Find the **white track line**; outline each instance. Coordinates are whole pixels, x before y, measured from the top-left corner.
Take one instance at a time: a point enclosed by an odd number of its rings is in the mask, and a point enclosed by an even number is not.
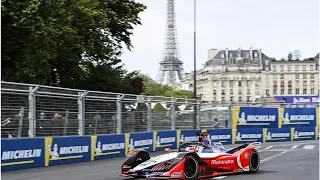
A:
[[[263,149],[270,149],[275,146],[269,146]]]
[[[305,149],[306,149],[310,150],[314,148],[316,146],[314,145],[306,145],[302,148]]]
[[[282,152],[277,154],[269,157],[262,160],[261,159],[261,163],[266,162],[273,159],[278,156],[282,155],[288,152],[289,151],[284,151]]]
[[[293,149],[297,148],[299,145],[295,145],[291,148]]]

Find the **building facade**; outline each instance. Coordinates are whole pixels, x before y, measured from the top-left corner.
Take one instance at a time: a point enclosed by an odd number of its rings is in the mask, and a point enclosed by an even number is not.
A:
[[[221,50],[213,49],[209,50],[208,56],[209,60],[205,63],[204,67],[197,72],[197,91],[198,97],[205,101],[232,102],[255,102],[262,98],[280,96],[312,96],[319,95],[319,53],[316,57],[307,59],[302,61],[298,60],[276,60],[269,57],[260,50],[262,49],[254,49],[250,48],[249,50],[237,49],[239,50]],[[193,78],[192,73],[180,84],[186,89],[193,90]]]

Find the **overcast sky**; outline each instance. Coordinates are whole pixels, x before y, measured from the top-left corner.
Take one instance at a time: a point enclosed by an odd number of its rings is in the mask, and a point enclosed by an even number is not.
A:
[[[288,52],[298,49],[300,50],[302,58],[315,56],[319,51],[319,0],[197,0],[197,66],[200,68],[208,58],[208,50],[213,48],[222,49],[237,49],[261,48],[264,53],[270,57],[275,57],[279,59],[282,57],[287,57]],[[166,9],[167,0],[136,0],[147,6],[147,10],[141,14],[142,25],[135,28],[132,38],[132,43],[134,47],[131,52],[126,50],[122,57],[127,69],[131,71],[135,70],[139,70],[155,79],[157,77],[159,66],[163,53],[163,49],[165,37]],[[193,0],[176,0],[176,18],[180,57],[184,64],[185,73],[193,70]]]

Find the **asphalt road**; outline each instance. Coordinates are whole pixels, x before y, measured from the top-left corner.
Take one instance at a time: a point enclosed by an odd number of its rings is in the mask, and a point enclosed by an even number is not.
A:
[[[310,180],[319,180],[319,141],[305,141],[303,142],[294,142],[272,143],[263,144],[259,150],[261,157],[262,164],[261,164],[259,172],[254,174],[242,174],[227,176],[223,176],[214,178],[212,179],[235,180],[268,180],[272,179],[283,180],[301,180],[305,179]],[[22,170],[7,172],[3,172],[1,176],[2,180],[117,180],[126,179],[119,176],[120,170],[120,166],[124,159],[124,157],[116,158],[96,161],[63,165],[48,167]],[[160,153],[152,153],[152,155],[156,155]]]

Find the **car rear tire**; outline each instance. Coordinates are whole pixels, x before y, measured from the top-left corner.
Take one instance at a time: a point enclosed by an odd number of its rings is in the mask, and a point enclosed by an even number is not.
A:
[[[258,152],[256,151],[258,150],[252,150],[250,154],[249,165],[249,169],[251,173],[256,173],[258,170],[260,166],[260,156]]]
[[[187,156],[184,163],[184,174],[186,178],[186,179],[190,180],[194,180],[197,179],[198,175],[198,171],[199,163],[195,157],[193,156]]]
[[[134,158],[134,163],[132,168],[133,168],[146,161],[150,159],[150,157],[147,153],[143,153],[141,152],[137,154]]]

